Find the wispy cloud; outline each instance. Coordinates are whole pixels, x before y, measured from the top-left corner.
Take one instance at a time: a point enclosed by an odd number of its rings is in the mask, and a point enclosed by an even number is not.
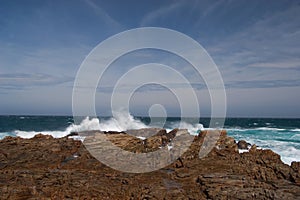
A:
[[[246,65],[249,67],[266,68],[281,69],[300,70],[300,59],[296,58],[295,59],[291,58],[292,59],[282,61],[274,62],[276,61],[266,62],[259,62],[253,63]]]
[[[184,1],[174,1],[169,5],[162,7],[151,12],[144,16],[140,23],[140,26],[150,26],[154,24],[152,23],[156,23],[160,20],[161,20],[160,18],[166,17],[170,17],[170,16],[173,12],[177,10],[184,5]]]
[[[53,86],[65,83],[71,82],[73,81],[73,77],[59,76],[54,76],[46,74],[31,74],[19,73],[15,73],[13,74],[0,74],[0,89],[5,90],[19,90],[28,89],[34,87]]]
[[[248,27],[239,31],[234,34],[222,39],[216,44],[208,47],[208,52],[211,54],[223,73],[225,81],[243,80],[248,79],[265,80],[267,79],[275,81],[287,81],[295,79],[300,76],[300,63],[298,58],[300,54],[300,22],[300,5],[293,5],[286,9],[265,16]],[[260,88],[259,84],[256,85]]]
[[[207,90],[207,87],[205,83],[193,83],[189,84],[179,83],[169,83],[167,88],[159,84],[150,84],[144,85],[140,88],[139,85],[130,85],[130,84],[118,86],[118,92],[122,93],[126,93],[131,92],[131,88],[139,88],[134,92],[137,93],[145,93],[162,91],[179,90],[177,89],[182,90],[187,89],[192,87],[195,91]],[[244,89],[273,88],[296,87],[300,87],[300,82],[299,78],[294,80],[270,80],[238,81],[229,81],[225,84],[225,88],[228,89]],[[102,86],[97,88],[97,92],[105,94],[112,94],[114,91],[114,86]]]
[[[148,26],[156,26],[174,29],[190,36],[206,48],[220,69],[228,94],[228,105],[235,108],[237,113],[241,113],[245,106],[251,105],[247,111],[256,112],[255,107],[262,108],[271,101],[275,106],[270,106],[266,112],[274,113],[274,109],[281,114],[285,109],[282,105],[288,105],[295,115],[299,116],[300,62],[300,3],[296,0],[274,1],[221,0],[213,2],[209,0],[176,0],[148,2],[142,1],[131,3],[127,1],[117,5],[112,1],[81,0],[72,2],[62,1],[59,7],[51,1],[44,1],[38,5],[28,1],[23,4],[3,3],[0,15],[0,94],[6,94],[1,96],[1,110],[6,109],[7,114],[14,108],[17,114],[19,109],[25,108],[30,113],[40,103],[40,109],[46,113],[56,106],[61,110],[62,105],[66,106],[71,105],[73,81],[81,63],[95,45],[112,35],[128,28]],[[136,84],[141,83],[147,78],[149,83],[156,78],[158,83],[166,81],[169,87],[178,90],[183,94],[191,85],[199,95],[199,99],[209,98],[203,78],[188,63],[161,52],[154,53],[142,52],[114,62],[99,81],[96,96],[101,96],[98,103],[104,110],[110,106],[109,98],[114,86],[125,73],[135,66],[147,63],[160,63],[171,67],[186,78],[190,85],[171,76],[170,72],[164,72],[160,69],[144,71],[129,78],[130,81],[120,85],[122,95]],[[156,84],[150,84],[140,88],[136,91],[138,98],[134,104],[144,107],[146,101],[153,104],[159,97],[166,105],[170,104],[167,89]],[[130,41],[118,41],[118,45],[125,47],[130,42],[135,42],[133,37]],[[97,71],[91,70],[84,80]],[[115,48],[106,48],[106,52],[117,50]],[[189,103],[189,96],[185,95],[185,101]],[[173,43],[188,48],[185,44]],[[108,99],[104,106],[104,99]],[[28,102],[23,105],[24,99]]]
[[[292,87],[300,87],[300,80],[296,79],[297,80],[268,80],[250,81],[235,81],[229,82],[225,85],[227,89],[232,88],[239,89],[248,88],[246,89],[252,88],[250,89],[261,88],[273,88]]]
[[[111,26],[112,27],[117,30],[123,29],[121,24],[108,14],[100,5],[96,3],[92,0],[84,0],[87,4],[88,5],[94,10],[95,14],[102,18],[106,24]]]

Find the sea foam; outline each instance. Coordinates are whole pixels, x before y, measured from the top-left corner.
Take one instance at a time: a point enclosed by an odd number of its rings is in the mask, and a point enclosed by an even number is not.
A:
[[[59,138],[64,137],[73,132],[87,131],[90,130],[113,131],[124,131],[132,129],[152,128],[151,126],[147,125],[139,120],[134,118],[133,116],[128,113],[119,111],[121,112],[115,112],[113,117],[107,119],[103,119],[93,118],[87,117],[78,124],[71,123],[65,130],[59,131],[30,131],[16,130],[10,133],[6,132],[4,133],[0,133],[0,139],[8,135],[13,136],[18,136],[24,138],[31,138],[38,134],[50,135],[55,138]],[[167,131],[170,131],[175,128],[187,129],[193,135],[198,134],[200,130],[204,130],[203,125],[199,123],[193,124],[186,122],[181,122],[179,121],[164,127],[158,127],[161,128],[166,128]]]

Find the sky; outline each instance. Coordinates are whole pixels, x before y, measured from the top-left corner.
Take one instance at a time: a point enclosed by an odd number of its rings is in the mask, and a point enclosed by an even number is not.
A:
[[[62,1],[16,0],[6,1],[0,0],[0,115],[72,115],[72,93],[76,74],[83,61],[98,44],[111,36],[130,29],[145,27],[161,27],[178,31],[196,40],[207,52],[215,62],[223,78],[227,99],[227,117],[300,117],[300,2],[296,0],[221,0],[217,1],[205,0],[129,0],[125,1],[109,0],[105,1],[87,0]],[[211,112],[209,94],[201,77],[195,77],[190,65],[172,54],[152,49],[146,49],[127,54],[113,63],[99,84],[95,95],[97,112],[101,115],[110,115],[111,90],[124,73],[137,65],[154,62],[161,63],[172,67],[184,75],[192,84],[198,98],[200,111],[203,116],[209,116]],[[137,90],[130,99],[130,111],[136,115],[148,115],[152,105],[162,104],[170,116],[180,116],[179,102],[169,89],[158,85],[145,85]],[[166,71],[160,72],[147,72],[139,74],[141,79],[151,75],[159,74],[172,82]],[[189,103],[189,95],[183,100]]]

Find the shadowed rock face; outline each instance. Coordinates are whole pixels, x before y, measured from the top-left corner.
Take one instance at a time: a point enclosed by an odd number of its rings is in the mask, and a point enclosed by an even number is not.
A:
[[[199,151],[206,137],[210,137],[210,132],[204,131],[194,138],[194,141],[188,150],[178,159],[168,166],[152,172],[137,174],[120,172],[103,165],[88,152],[82,142],[67,138],[54,139],[50,136],[38,135],[31,139],[22,139],[18,137],[7,137],[0,141],[0,199],[43,199],[47,198],[58,199],[85,199],[195,199],[300,199],[300,162],[293,162],[291,167],[285,164],[280,160],[280,156],[269,150],[256,149],[254,145],[248,152],[239,154],[237,145],[233,138],[227,136],[225,131],[220,132],[220,137],[212,150],[206,157],[199,159]],[[150,152],[171,144],[178,130],[168,133],[164,130],[142,130],[129,133],[105,132],[94,131],[85,133],[86,137],[95,134],[105,134],[113,144],[128,151],[139,153]],[[143,140],[133,136],[139,136],[147,138]]]
[[[250,144],[245,141],[246,140],[242,140],[237,143],[239,149],[246,150],[247,150],[250,145]]]

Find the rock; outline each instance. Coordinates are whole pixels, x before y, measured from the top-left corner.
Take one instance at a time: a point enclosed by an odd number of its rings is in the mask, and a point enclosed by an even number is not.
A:
[[[255,152],[257,150],[257,146],[254,144],[253,144],[250,149],[249,151],[251,152]]]
[[[40,133],[34,136],[35,139],[43,139],[48,140],[54,138],[50,135],[44,135]]]
[[[79,135],[78,132],[72,132],[67,135],[64,137],[74,136],[78,136]]]
[[[91,139],[96,135],[100,137],[105,137],[115,145],[125,150],[139,154],[158,150],[162,146],[175,143],[177,137],[183,137],[183,142],[190,137],[194,140],[188,150],[173,163],[162,169],[147,173],[137,174],[124,173],[110,168],[98,161],[88,152],[83,143],[66,137],[62,138],[54,138],[50,136],[40,135],[30,139],[24,139],[17,137],[6,137],[0,141],[0,199],[102,199],[230,199],[300,199],[300,162],[293,162],[291,166],[286,165],[280,160],[280,156],[270,150],[261,150],[252,146],[248,153],[239,154],[237,150],[238,146],[232,138],[227,136],[226,131],[202,131],[198,136],[186,136],[182,130],[176,129],[168,133],[164,130],[145,130],[135,131],[135,135],[131,135],[124,132],[111,132],[89,131],[77,134],[86,136]],[[213,150],[204,158],[199,159],[199,151],[203,144],[204,139],[215,141]],[[136,138],[141,134],[145,134],[146,140]],[[175,150],[171,148],[170,153]]]
[[[2,159],[7,159],[7,153],[5,153],[5,151],[0,149],[0,160],[2,156],[4,158]]]
[[[154,135],[159,136],[166,135],[166,131],[165,129],[157,128],[142,128],[144,129],[132,130],[127,130],[126,133],[129,134],[133,136],[140,137],[138,136],[147,138],[149,137],[156,136]]]
[[[179,129],[177,128],[174,129],[168,133],[167,132],[167,136],[169,139],[173,139],[176,135],[176,133],[177,133]]]
[[[295,162],[294,160],[291,164],[291,168],[296,172],[299,173],[300,176],[300,162]]]
[[[181,158],[178,158],[174,163],[174,167],[176,168],[180,168],[184,167],[184,166],[183,162]]]
[[[237,145],[238,145],[238,149],[249,149],[249,146],[252,145],[248,143],[244,140],[240,140]]]

